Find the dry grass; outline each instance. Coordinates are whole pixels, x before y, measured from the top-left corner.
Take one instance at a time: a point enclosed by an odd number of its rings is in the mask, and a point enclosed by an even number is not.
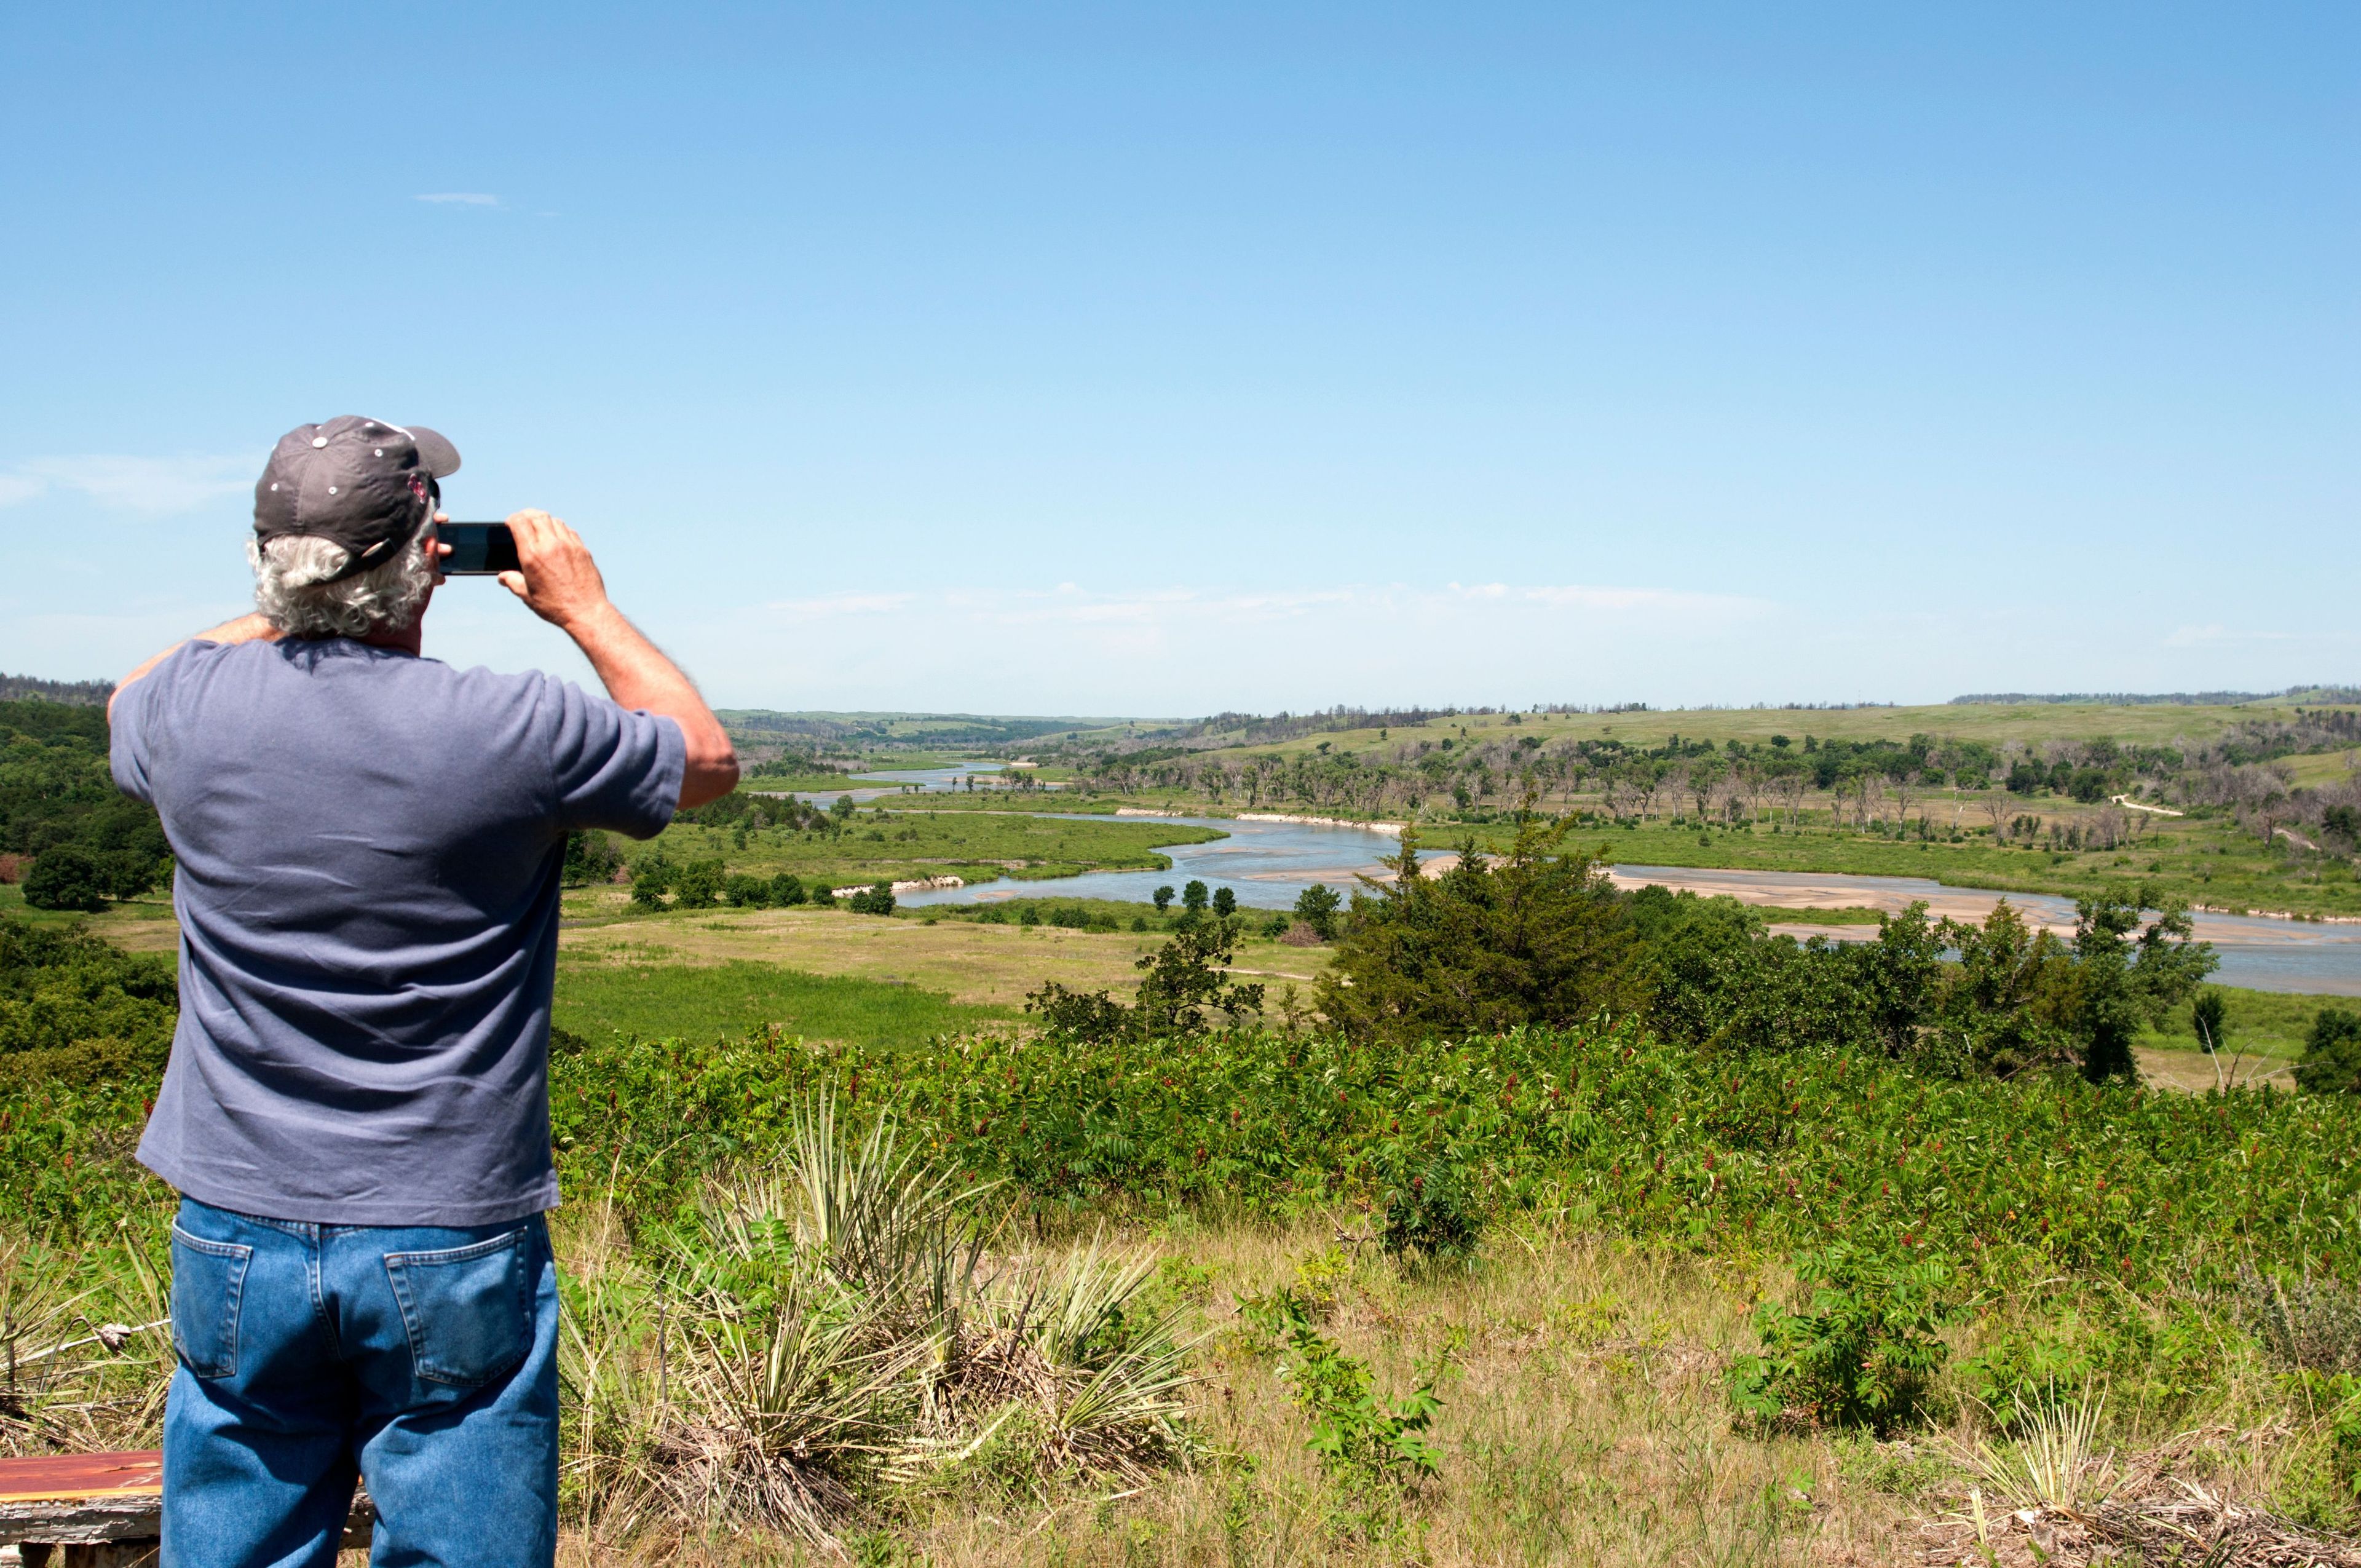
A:
[[[568,960],[710,965],[741,959],[773,963],[810,973],[904,982],[945,994],[957,1003],[1021,1007],[1026,995],[1053,980],[1071,988],[1127,991],[1138,981],[1135,960],[1169,940],[1169,934],[1102,933],[947,920],[929,926],[921,919],[876,917],[811,910],[715,910],[690,915],[647,917],[614,925],[568,929],[561,936],[561,950]],[[1238,944],[1235,966],[1244,972],[1309,981],[1327,960],[1330,950],[1291,948],[1253,938]]]
[[[1697,1262],[1567,1238],[1505,1239],[1473,1270],[1407,1274],[1364,1245],[1338,1245],[1334,1226],[1204,1228],[1178,1221],[1159,1238],[1165,1280],[1205,1337],[1187,1403],[1199,1450],[1185,1465],[1018,1478],[978,1465],[910,1498],[850,1542],[866,1560],[972,1564],[1055,1563],[1804,1563],[1836,1554],[1856,1561],[1894,1561],[1895,1500],[1839,1485],[1837,1446],[1819,1439],[1742,1440],[1732,1435],[1719,1374],[1727,1354],[1743,1342],[1751,1281]],[[1232,1310],[1232,1298],[1294,1280],[1334,1299],[1326,1332],[1374,1366],[1381,1392],[1400,1393],[1415,1379],[1414,1363],[1448,1354],[1444,1409],[1433,1433],[1444,1455],[1439,1484],[1378,1512],[1337,1494],[1304,1446],[1304,1420]],[[666,1545],[667,1561],[721,1564],[785,1560],[786,1542],[741,1538]],[[620,1561],[577,1538],[568,1547],[577,1563]]]
[[[2276,1515],[2267,1504],[2300,1436],[2286,1424],[2206,1427],[2161,1441],[2112,1417],[2096,1390],[2002,1440],[1967,1422],[1931,1441],[1879,1445],[1841,1434],[1735,1436],[1720,1375],[1731,1352],[1752,1346],[1748,1310],[1760,1292],[1786,1283],[1741,1266],[1533,1227],[1495,1236],[1472,1269],[1404,1270],[1352,1234],[1358,1223],[1344,1215],[1277,1227],[1173,1219],[1144,1236],[1161,1256],[1160,1283],[1201,1340],[1185,1400],[1195,1446],[1136,1467],[1070,1469],[998,1463],[985,1453],[866,1515],[842,1540],[861,1563],[1001,1564],[1900,1564],[2002,1568],[2150,1561],[2258,1568],[2312,1562],[2361,1567],[2352,1546]],[[1444,1356],[1437,1480],[1377,1502],[1342,1493],[1306,1449],[1307,1423],[1234,1299],[1288,1283],[1325,1310],[1324,1332],[1374,1368],[1380,1396],[1398,1396]],[[655,1561],[717,1567],[813,1560],[813,1549],[755,1532],[667,1540],[659,1554],[637,1556],[570,1534],[561,1561],[582,1565]],[[2225,1410],[2264,1392],[2238,1375],[2221,1396]]]
[[[1182,1394],[1191,1378],[1173,1310],[1145,1294],[1155,1256],[1092,1241],[1030,1253],[994,1247],[1001,1232],[978,1212],[991,1191],[959,1181],[898,1142],[890,1124],[844,1130],[824,1095],[799,1113],[790,1148],[775,1168],[713,1185],[697,1225],[657,1229],[633,1247],[605,1208],[567,1227],[562,1255],[574,1282],[561,1364],[575,1410],[565,1468],[568,1500],[592,1540],[669,1553],[684,1534],[749,1533],[834,1553],[846,1529],[902,1500],[982,1488],[1038,1497],[1063,1477],[1142,1485],[1186,1456]]]

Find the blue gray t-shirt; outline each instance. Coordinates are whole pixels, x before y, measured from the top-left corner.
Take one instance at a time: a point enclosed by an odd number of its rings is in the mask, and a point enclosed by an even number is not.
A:
[[[644,839],[667,825],[682,786],[686,742],[675,721],[624,708],[551,676],[466,670],[344,639],[185,645],[121,693],[113,710],[112,773],[122,789],[156,806],[178,863],[173,899],[181,929],[180,1025],[138,1158],[185,1194],[220,1207],[285,1220],[385,1225],[492,1223],[544,1211],[558,1201],[548,1129],[546,1068],[565,835],[601,828]]]

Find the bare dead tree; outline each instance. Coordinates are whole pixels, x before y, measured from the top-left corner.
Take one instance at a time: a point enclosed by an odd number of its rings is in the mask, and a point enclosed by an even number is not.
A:
[[[1919,792],[1924,780],[1923,773],[1914,769],[1891,776],[1888,781],[1894,795],[1897,822],[1906,827],[1910,802]]]
[[[1872,815],[1885,792],[1883,776],[1875,773],[1863,773],[1857,782],[1857,804],[1859,826],[1865,831],[1872,819]]]
[[[2013,811],[2013,802],[2004,788],[1995,785],[1978,793],[1976,804],[1989,820],[1995,842],[2007,842],[2009,836],[2007,820]]]

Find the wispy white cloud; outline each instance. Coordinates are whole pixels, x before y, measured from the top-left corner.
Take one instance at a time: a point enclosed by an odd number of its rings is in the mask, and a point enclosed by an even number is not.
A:
[[[497,194],[479,192],[437,192],[418,194],[412,199],[423,203],[488,207],[496,207],[501,204]]]
[[[80,493],[106,507],[153,515],[185,511],[250,488],[261,466],[257,458],[241,456],[191,456],[162,458],[115,455],[89,455],[34,459],[0,473],[0,506],[24,503],[53,489]]]

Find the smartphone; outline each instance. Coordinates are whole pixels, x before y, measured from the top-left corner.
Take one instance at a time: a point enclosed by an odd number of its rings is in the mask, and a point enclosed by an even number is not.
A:
[[[441,561],[440,569],[445,576],[493,575],[521,569],[511,529],[504,522],[445,521],[436,524],[437,538],[452,549]]]

